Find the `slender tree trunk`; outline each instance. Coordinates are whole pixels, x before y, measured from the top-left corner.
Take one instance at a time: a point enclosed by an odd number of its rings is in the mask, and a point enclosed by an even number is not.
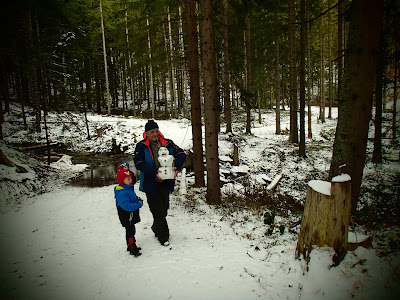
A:
[[[332,106],[333,102],[332,89],[332,56],[331,39],[332,41],[331,34],[331,14],[329,11],[328,16],[328,53],[329,57],[328,64],[328,100],[329,104],[328,117],[330,120],[332,117]],[[330,6],[330,1],[328,1],[328,9]]]
[[[104,67],[105,71],[106,91],[107,100],[108,110],[108,115],[111,115],[111,100],[109,86],[108,73],[107,62],[107,58],[106,47],[104,30],[103,15],[102,4],[102,0],[100,0],[100,13],[101,29],[102,33],[103,49]]]
[[[146,19],[148,30],[148,48],[149,64],[149,68],[150,86],[150,102],[152,115],[152,119],[156,118],[155,117],[154,108],[154,96],[153,77],[153,73],[151,60],[152,58],[151,51],[151,47],[150,32],[148,16],[147,15]]]
[[[228,0],[223,0],[223,47],[222,51],[223,63],[223,78],[224,100],[224,114],[226,122],[226,132],[232,132],[231,106],[230,93],[230,86],[229,63],[229,45],[228,36],[229,38],[228,31]]]
[[[214,34],[213,7],[213,0],[201,0],[200,3],[202,18],[201,17],[202,49],[202,53],[204,76],[204,92],[205,104],[204,108],[205,112],[205,140],[206,152],[207,174],[207,188],[206,201],[210,204],[218,204],[221,202],[219,170],[218,143],[218,102],[217,83],[216,60]]]
[[[183,23],[182,10],[180,5],[179,8],[179,33],[180,55],[182,59],[181,75],[182,79],[181,85],[182,93],[182,108],[183,114],[186,118],[188,115],[188,107],[187,86],[187,75],[185,61],[184,56],[185,58],[184,40],[183,27]]]
[[[258,110],[258,114],[259,124],[263,123],[262,122],[261,109],[261,102],[260,91],[261,90],[257,89],[257,100]]]
[[[311,51],[311,33],[310,35],[311,29],[311,23],[307,21],[307,70],[308,78],[307,83],[308,89],[307,93],[308,99],[307,98],[308,110],[308,138],[312,139],[312,111],[311,106],[312,96],[312,72]],[[308,20],[309,18],[309,4],[308,2],[306,4],[307,12]]]
[[[162,86],[164,103],[165,117],[169,116],[168,115],[168,109],[167,92],[167,84],[166,80],[168,76],[168,74],[164,74],[162,82]]]
[[[288,0],[289,8],[289,37],[290,71],[290,141],[293,143],[298,143],[298,136],[297,113],[298,108],[297,99],[297,82],[296,51],[295,22],[295,11],[294,0]]]
[[[99,71],[99,67],[96,63],[95,67],[96,69],[95,81],[96,105],[96,110],[98,114],[101,114],[101,87],[100,78],[98,77]]]
[[[30,48],[33,43],[33,33],[31,17],[31,13],[29,9],[25,9],[24,12],[25,31],[26,43],[26,50],[28,61],[30,61],[32,65],[29,67],[30,80],[29,80],[31,88],[30,94],[33,98],[36,119],[35,120],[35,125],[36,132],[41,132],[41,115],[40,100],[40,96],[38,90],[38,82],[36,64],[36,59]]]
[[[397,94],[397,74],[398,70],[397,51],[397,37],[395,34],[394,49],[394,76],[393,95],[393,105],[392,116],[393,114],[392,121],[392,137],[394,141],[397,137],[396,127],[397,123],[397,103],[398,99]]]
[[[384,63],[384,59],[383,40],[383,36],[381,32],[380,52],[378,64],[377,69],[376,79],[375,98],[376,111],[375,112],[375,127],[374,146],[372,160],[372,162],[377,163],[382,163],[382,105],[383,107],[382,100],[383,81]]]
[[[4,64],[3,59],[0,55],[0,75],[1,85],[4,102],[4,111],[8,113],[9,111],[9,105],[10,99],[8,87],[8,81],[6,73],[5,65]]]
[[[22,73],[21,58],[17,51],[15,40],[12,45],[13,49],[13,52],[17,54],[13,57],[13,63],[15,66],[15,76],[17,100],[21,105],[22,115],[25,130],[26,128],[27,130],[27,125],[24,100],[24,95],[22,83]]]
[[[321,123],[325,123],[325,105],[326,107],[325,98],[325,75],[324,54],[324,38],[323,23],[321,18],[320,34],[321,50],[320,71],[320,119]]]
[[[173,48],[172,33],[172,29],[170,13],[169,6],[168,9],[168,36],[167,34],[169,46],[168,57],[170,70],[169,74],[170,89],[171,113],[174,118],[176,115],[176,107],[175,103],[176,99],[175,94],[175,82],[174,84],[175,78],[175,72],[174,65],[172,60]]]
[[[195,176],[195,186],[200,187],[205,187],[204,174],[203,152],[202,137],[201,111],[200,88],[198,55],[197,41],[198,43],[196,24],[196,18],[195,13],[194,0],[185,0],[185,6],[187,29],[187,45],[190,89],[191,103],[192,134],[193,138],[193,164]]]
[[[134,91],[134,86],[133,77],[132,72],[133,74],[132,65],[132,61],[130,51],[129,42],[129,38],[128,19],[128,10],[129,9],[125,8],[125,22],[126,34],[127,50],[128,64],[129,68],[127,73],[129,74],[130,84],[130,89],[131,97],[133,112],[133,116],[136,116],[136,110],[135,106],[136,106],[135,102]]]
[[[281,79],[280,60],[279,43],[279,39],[278,30],[276,30],[275,35],[275,103],[276,109],[275,107],[276,123],[276,134],[279,135],[281,134],[280,110],[281,86]],[[276,24],[278,24],[277,14],[275,10],[274,15]]]
[[[16,73],[16,83],[17,97],[18,101],[21,105],[23,120],[24,124],[24,128],[27,129],[27,123],[26,118],[24,101],[23,96],[21,80],[20,71],[20,67],[18,67]]]
[[[306,39],[305,8],[305,0],[300,0],[300,21],[301,25],[300,34],[300,89],[300,132],[299,155],[302,157],[306,157],[305,146],[305,88],[306,90],[305,83],[305,61]]]
[[[334,176],[341,165],[345,164],[352,181],[352,213],[356,211],[363,173],[364,162],[365,163],[369,124],[371,118],[372,102],[372,98],[378,61],[380,36],[381,32],[383,9],[383,0],[354,0],[351,4],[351,13],[350,26],[345,64],[345,70],[342,93],[339,104],[339,117],[336,132],[331,165],[330,170],[330,179]],[[374,24],[373,28],[368,24]]]
[[[337,84],[337,98],[339,99],[340,96],[342,92],[343,70],[343,57],[344,53],[343,44],[343,16],[342,1],[338,1],[338,7],[337,5],[338,13],[338,31],[337,42],[338,46],[337,57],[338,55],[337,62],[338,73]]]
[[[254,101],[253,98],[252,93],[251,64],[251,44],[250,37],[251,15],[251,10],[249,6],[246,16],[245,42],[245,46],[246,54],[245,56],[246,60],[246,92],[248,96],[246,98],[246,116],[247,114],[246,121],[246,133],[251,133],[251,108]],[[250,5],[249,2],[248,0],[248,5]]]
[[[39,77],[38,82],[39,84],[42,97],[43,112],[47,115],[48,98],[48,94],[45,79],[45,74],[43,65],[43,61],[41,57],[38,57],[37,74],[38,72]],[[39,53],[41,50],[41,42],[40,38],[39,25],[37,17],[37,12],[35,12],[34,19],[36,39],[36,46]],[[50,154],[50,148],[48,147],[49,156]],[[50,161],[50,156],[49,159]]]
[[[3,130],[4,116],[3,101],[2,102],[3,97],[1,95],[1,91],[0,93],[0,140],[3,140],[4,136],[3,135]],[[0,153],[2,154],[1,150],[0,148]],[[0,157],[1,158],[3,155],[0,156]]]

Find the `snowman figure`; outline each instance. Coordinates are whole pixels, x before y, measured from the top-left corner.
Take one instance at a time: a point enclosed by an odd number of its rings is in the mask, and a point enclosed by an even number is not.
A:
[[[165,147],[160,147],[159,151],[158,152],[158,160],[160,164],[159,171],[162,171],[158,174],[163,180],[168,179],[174,179],[175,173],[173,169],[174,156],[170,155],[168,149]]]

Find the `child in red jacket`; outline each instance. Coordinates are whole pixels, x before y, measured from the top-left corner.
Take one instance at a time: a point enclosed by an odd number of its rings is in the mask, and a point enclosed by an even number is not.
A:
[[[126,230],[126,234],[127,250],[132,255],[136,257],[141,255],[143,253],[140,252],[141,248],[137,247],[135,239],[136,230],[134,225],[140,221],[139,209],[143,206],[143,202],[140,197],[137,196],[133,188],[133,180],[134,176],[131,171],[127,170],[120,170],[117,174],[117,180],[119,184],[114,188],[114,192],[118,214],[121,224]]]

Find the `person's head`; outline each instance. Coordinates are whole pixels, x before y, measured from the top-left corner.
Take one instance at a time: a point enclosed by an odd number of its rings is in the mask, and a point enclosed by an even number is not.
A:
[[[149,120],[146,124],[145,127],[145,131],[146,135],[152,143],[158,141],[159,137],[159,128],[157,123],[153,120]]]
[[[127,162],[123,162],[120,166],[121,169],[124,170],[129,170],[129,163]]]
[[[122,185],[131,185],[133,181],[132,176],[133,176],[131,172],[128,170],[129,171],[124,170],[120,170],[117,174],[117,182]]]

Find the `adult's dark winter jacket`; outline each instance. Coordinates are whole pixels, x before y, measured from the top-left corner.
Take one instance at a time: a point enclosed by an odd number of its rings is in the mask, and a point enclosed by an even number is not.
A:
[[[144,192],[153,195],[155,194],[157,186],[156,180],[156,176],[158,172],[158,169],[155,165],[154,155],[150,144],[151,144],[150,140],[146,137],[136,145],[134,156],[134,160],[135,166],[140,172],[140,185],[139,189]],[[172,140],[164,138],[164,136],[160,133],[159,140],[161,144],[167,148],[169,152],[175,159],[174,163],[177,170],[181,170],[186,159],[186,155],[184,151],[176,145],[174,143]],[[175,179],[167,179],[165,181],[171,193],[174,189]]]

